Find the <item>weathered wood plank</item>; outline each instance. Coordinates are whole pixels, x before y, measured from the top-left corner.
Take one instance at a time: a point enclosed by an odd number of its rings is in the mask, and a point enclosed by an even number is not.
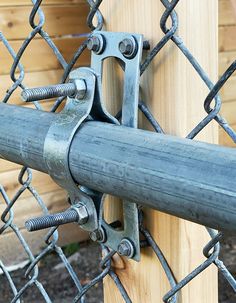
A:
[[[229,26],[220,27],[219,30],[219,51],[221,52],[228,51],[232,51],[236,50],[236,25],[231,25]]]
[[[235,91],[236,83],[236,76],[232,76],[232,77],[228,79],[224,86],[222,88],[220,92],[222,99],[224,102],[231,101],[236,99],[236,89]]]
[[[232,25],[236,23],[236,15],[234,11],[230,0],[219,0],[219,25]]]
[[[86,3],[76,6],[72,5],[60,6],[47,6],[43,9],[45,16],[45,20],[44,30],[48,32],[51,37],[55,36],[59,36],[85,33],[89,31],[88,27],[86,25],[86,20],[88,12],[88,7]],[[1,29],[3,33],[9,40],[14,39],[25,39],[32,30],[30,26],[28,21],[29,17],[32,7],[27,6],[23,7],[19,6],[20,7],[2,7],[0,11]]]
[[[225,118],[230,125],[236,124],[236,99],[231,101],[225,102],[222,104],[221,111],[220,110],[221,115]]]
[[[50,70],[54,70],[62,68],[62,67],[57,58],[54,54],[52,50],[48,45],[43,39],[34,39],[29,45],[26,50],[22,57],[21,61],[26,71],[35,71]],[[75,52],[81,44],[84,38],[71,38],[68,37],[64,38],[57,38],[53,39],[53,41],[60,51],[64,57],[67,62],[69,62]],[[5,46],[1,43],[0,46],[0,74],[9,74],[11,67],[13,63],[13,60]],[[88,50],[81,55],[75,66],[82,65],[89,65],[90,58]],[[10,42],[11,45],[16,52],[19,50],[23,42],[24,41],[19,40],[15,40]]]
[[[71,4],[69,5],[75,4],[75,5],[79,4],[83,4],[87,1],[83,0],[45,0],[47,1],[43,1],[42,6],[51,5],[62,5]],[[28,5],[32,6],[32,1],[30,0],[0,0],[0,6],[23,6]]]
[[[26,73],[24,81],[24,84],[28,87],[34,87],[59,83],[60,80],[63,73],[63,71],[61,70],[48,70],[50,71],[46,71],[34,72]],[[0,75],[0,99],[2,99],[5,95],[6,91],[11,87],[12,83],[12,82],[9,75]],[[21,90],[19,87],[13,94],[10,99],[9,103],[14,104],[20,105],[24,105],[25,103],[21,100],[20,96]]]
[[[142,85],[144,97],[155,116],[167,132],[181,137],[202,118],[202,103],[197,100],[203,100],[207,92],[193,70],[189,68],[185,59],[172,44],[168,44],[150,66],[143,79]],[[201,227],[179,219],[149,210],[146,214],[145,224],[163,251],[165,256],[169,263],[177,280],[181,279],[195,267],[203,261],[201,252],[199,250],[209,239]],[[194,53],[212,79],[216,82],[217,72],[217,1],[202,1],[188,0],[180,3],[177,7],[180,20],[179,34]],[[164,273],[150,248],[142,250],[142,257],[140,263],[115,258],[114,265],[118,275],[130,296],[132,302],[136,303],[141,302],[162,302],[162,297],[170,288]],[[158,25],[158,21],[164,8],[159,1],[143,1],[119,1],[104,1],[102,9],[109,30],[114,31],[120,30],[141,32],[153,43],[159,40],[163,35]],[[207,302],[218,302],[217,295],[217,276],[215,269],[211,267],[182,290],[180,295],[179,302]],[[109,99],[113,106],[121,88],[111,65],[105,79],[107,84],[106,88],[112,98]],[[105,281],[105,302],[121,303],[123,299],[111,279],[107,277]],[[217,129],[211,124],[201,135],[199,139],[213,142],[217,141]],[[117,203],[107,203],[109,218],[115,213],[113,219],[118,217]],[[192,34],[197,28],[197,35]]]
[[[0,160],[0,174],[1,172],[5,172],[7,171],[19,169],[21,166],[17,164],[13,163],[12,162],[1,159]]]
[[[236,58],[236,40],[235,36],[236,30],[236,15],[233,9],[232,4],[230,0],[219,0],[219,19],[220,25],[224,25],[219,27],[219,51],[220,49],[219,58],[219,75],[222,75],[229,66]],[[223,102],[222,107],[220,113],[236,131],[236,119],[235,115],[236,109],[236,76],[232,76],[225,84],[221,90],[220,93]],[[231,147],[235,147],[235,144],[232,140],[221,127],[219,130],[219,144]]]
[[[43,9],[46,19],[44,29],[48,32],[51,37],[58,37],[52,39],[68,62],[73,54],[79,46],[83,38],[74,36],[88,31],[86,24],[86,17],[88,13],[88,7],[85,0],[48,0],[43,2]],[[31,42],[22,58],[22,62],[26,71],[24,82],[29,87],[33,87],[43,85],[55,84],[59,82],[63,72],[60,65],[52,51],[43,39],[39,37]],[[17,52],[23,41],[33,29],[29,26],[28,18],[32,8],[32,2],[29,0],[0,0],[0,9],[1,30],[10,42],[11,46]],[[29,244],[34,254],[38,254],[44,245],[43,238],[47,231],[41,231],[33,233],[27,232],[24,227],[24,221],[30,217],[40,216],[42,213],[40,208],[30,192],[26,190],[20,197],[14,206],[14,221],[21,230],[25,238]],[[67,196],[66,192],[61,189],[52,181],[50,177],[39,172],[33,172],[33,179],[32,184],[35,188],[49,209],[51,213],[60,211],[68,207]],[[22,247],[13,232],[8,229],[4,234],[0,236],[0,242],[1,260],[6,261],[8,265],[12,265],[27,259],[27,255],[23,252]],[[20,187],[18,180],[18,176],[21,166],[4,160],[0,160],[0,184],[4,186],[11,199]],[[2,43],[0,44],[0,98],[3,98],[7,90],[12,84],[9,73],[13,61]],[[70,224],[60,228],[59,244],[63,245],[75,242],[86,240],[88,235],[75,224]],[[29,107],[34,106],[31,104],[25,104],[20,99],[20,89],[18,89],[10,99],[10,103],[15,103]],[[89,54],[85,52],[76,65],[84,66],[89,64]],[[44,109],[48,111],[54,101],[44,102]],[[0,199],[0,214],[5,208],[2,199]]]
[[[14,205],[14,223],[20,228],[24,228],[24,224],[27,219],[35,217],[40,216],[44,213],[43,212],[41,208],[33,196],[32,195],[30,196],[25,198],[21,198],[17,200],[17,201]],[[69,206],[67,199],[67,194],[64,190],[60,189],[57,189],[59,190],[48,192],[50,193],[42,194],[41,197],[45,205],[47,206],[51,213],[62,211],[68,208]],[[1,214],[4,210],[6,206],[3,202],[0,205],[0,212]]]
[[[39,194],[42,194],[57,190],[59,189],[59,186],[54,182],[52,180],[48,175],[37,171],[33,171],[32,187],[33,185]],[[21,186],[18,181],[18,175],[20,171],[20,169],[15,169],[17,170],[11,170],[6,172],[2,172],[0,175],[0,183],[5,189],[6,190],[9,197],[12,198]],[[27,190],[21,195],[21,198],[26,198],[31,197],[31,193]],[[26,180],[27,174],[26,174],[24,179],[25,180]]]
[[[235,149],[236,145],[228,134],[221,128],[220,127],[219,134],[219,144],[222,145],[230,147],[234,147]],[[236,124],[231,125],[231,126],[236,132]]]
[[[236,60],[236,50],[234,51],[224,52],[220,52],[219,55],[219,75],[222,75],[225,71],[230,65],[232,63]]]

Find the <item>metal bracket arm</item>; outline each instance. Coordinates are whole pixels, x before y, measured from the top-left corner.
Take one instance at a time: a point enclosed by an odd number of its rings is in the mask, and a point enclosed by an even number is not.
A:
[[[143,47],[143,35],[122,33],[100,32],[96,31],[88,42],[88,46],[92,51],[91,68],[79,68],[69,74],[69,83],[30,90],[23,90],[22,97],[26,102],[35,101],[37,98],[44,97],[45,99],[63,94],[67,96],[67,101],[63,110],[58,114],[56,119],[52,124],[47,134],[44,145],[44,160],[47,166],[47,170],[56,183],[67,190],[73,207],[77,207],[78,213],[81,211],[81,204],[87,208],[87,218],[86,222],[80,222],[81,227],[91,232],[91,238],[98,241],[104,242],[109,247],[125,255],[138,261],[140,257],[139,224],[137,204],[123,200],[123,228],[115,228],[106,222],[103,217],[103,206],[105,197],[103,194],[94,192],[84,187],[78,187],[71,174],[69,162],[69,155],[71,144],[75,135],[81,124],[88,116],[94,120],[116,124],[120,124],[114,117],[110,115],[103,105],[102,86],[103,64],[107,58],[113,57],[119,60],[124,70],[124,92],[122,106],[122,111],[121,124],[128,127],[137,128],[139,92],[140,66]],[[65,216],[64,222],[68,221],[68,210]],[[30,226],[34,223],[30,221],[26,224]],[[71,215],[71,221],[74,213],[72,210]]]

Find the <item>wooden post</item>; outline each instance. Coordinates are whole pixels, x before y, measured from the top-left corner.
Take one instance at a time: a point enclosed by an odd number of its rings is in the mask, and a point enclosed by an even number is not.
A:
[[[166,132],[174,135],[185,136],[205,115],[203,108],[203,103],[208,91],[206,87],[183,55],[174,44],[170,41],[157,56],[142,78],[142,91],[144,99]],[[178,281],[182,279],[204,260],[202,249],[209,239],[204,227],[151,210],[146,210],[146,225],[163,251]],[[179,27],[178,34],[209,75],[214,82],[217,78],[217,35],[218,0],[213,0],[183,0],[176,6],[179,17]],[[106,21],[106,30],[113,31],[142,33],[150,42],[152,46],[163,37],[159,24],[160,18],[164,10],[160,1],[154,0],[145,1],[139,0],[114,0],[112,1],[105,1],[101,8]],[[129,294],[133,303],[152,303],[162,302],[162,297],[170,288],[169,284],[159,263],[151,249],[142,249],[142,258],[140,263],[124,260],[120,260],[118,256],[114,261],[117,273]],[[196,278],[181,291],[179,302],[186,303],[214,303],[218,302],[217,287],[217,272],[213,265]],[[114,63],[106,64],[106,93],[113,104],[119,99],[119,88],[120,82],[114,74]],[[104,285],[105,289],[105,303],[119,303],[124,301],[110,278],[106,278]],[[196,139],[209,142],[217,142],[217,128],[213,121]],[[110,200],[107,207],[108,216],[117,216],[118,208]],[[110,104],[110,108],[114,110],[114,105]]]

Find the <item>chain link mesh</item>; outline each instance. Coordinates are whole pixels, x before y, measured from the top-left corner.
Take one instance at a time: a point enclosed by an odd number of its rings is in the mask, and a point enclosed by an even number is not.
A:
[[[18,302],[23,302],[23,296],[27,289],[32,287],[36,288],[46,303],[52,301],[39,278],[39,262],[50,252],[55,252],[60,258],[73,281],[77,294],[72,302],[86,302],[86,293],[95,285],[109,275],[113,280],[120,292],[125,302],[132,302],[112,266],[112,258],[116,252],[103,245],[101,247],[103,258],[100,264],[101,273],[83,287],[78,276],[67,259],[63,251],[58,245],[58,231],[54,228],[50,230],[45,239],[46,246],[36,258],[31,251],[29,246],[24,238],[20,229],[14,222],[14,215],[13,206],[25,191],[29,191],[42,210],[45,215],[49,212],[38,192],[32,185],[32,172],[28,167],[22,167],[18,179],[20,187],[11,200],[2,186],[0,188],[1,198],[7,206],[1,216],[3,224],[0,229],[0,235],[11,229],[20,242],[29,259],[30,263],[25,273],[28,282],[21,288],[17,288],[6,266],[0,261],[0,268],[8,282],[12,293],[11,303]],[[236,69],[236,61],[233,62],[220,78],[217,83],[213,84],[196,59],[191,53],[177,34],[179,20],[174,8],[180,0],[161,0],[165,10],[160,20],[160,27],[165,35],[148,54],[140,69],[141,76],[155,57],[166,44],[170,41],[176,45],[195,70],[199,76],[209,89],[209,93],[203,104],[207,115],[191,131],[186,138],[192,139],[207,126],[214,119],[236,144],[236,133],[219,113],[221,108],[221,97],[217,94]],[[32,0],[33,5],[29,18],[29,22],[32,29],[16,54],[4,34],[0,32],[0,39],[14,60],[9,74],[13,83],[1,101],[7,103],[15,90],[25,88],[24,79],[25,74],[21,59],[26,49],[35,37],[41,36],[53,52],[64,71],[60,83],[65,83],[70,72],[86,48],[88,40],[91,34],[86,35],[85,39],[74,54],[70,62],[66,61],[48,34],[44,31],[45,17],[41,6],[42,0]],[[151,246],[163,268],[171,289],[163,298],[163,302],[178,302],[178,292],[193,279],[211,265],[214,264],[236,293],[236,281],[219,258],[221,233],[211,229],[206,228],[212,240],[202,249],[206,260],[180,281],[177,281],[163,253],[147,229],[145,229],[140,218],[140,231],[145,240],[141,241],[141,246]],[[88,0],[90,11],[87,18],[87,23],[92,32],[103,28],[103,17],[99,9],[102,0]],[[140,100],[139,109],[146,117],[156,132],[165,133],[154,117],[145,103]],[[61,97],[56,100],[51,109],[52,112],[56,111],[65,98]],[[35,101],[34,106],[42,111],[42,103]],[[166,25],[170,18],[171,26]],[[96,26],[94,23],[96,18]]]

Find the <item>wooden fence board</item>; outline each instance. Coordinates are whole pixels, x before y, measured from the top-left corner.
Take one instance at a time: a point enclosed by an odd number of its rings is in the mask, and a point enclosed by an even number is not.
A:
[[[86,25],[86,19],[88,11],[88,7],[85,0],[46,0],[43,3],[46,20],[44,29],[53,37],[57,37],[54,41],[68,61],[81,41],[81,39],[70,35],[85,33],[89,31]],[[60,66],[49,48],[42,39],[34,39],[22,60],[27,72],[25,78],[25,84],[29,87],[59,83],[62,72]],[[1,30],[10,42],[15,50],[19,49],[23,39],[27,36],[32,29],[28,23],[28,19],[32,6],[31,0],[0,0],[0,8]],[[219,61],[219,73],[221,74],[236,57],[236,20],[229,0],[219,0],[219,48],[220,52]],[[34,173],[33,184],[43,197],[52,212],[62,209],[68,206],[64,201],[65,195],[55,184],[50,178],[41,173]],[[236,110],[236,76],[229,80],[222,90],[221,95],[224,102],[221,112],[233,127],[236,131],[236,119],[234,114]],[[9,196],[12,197],[14,193],[19,186],[17,182],[17,175],[19,171],[19,166],[0,159],[0,183],[6,186]],[[20,254],[20,244],[15,242],[15,237],[11,232],[4,234],[1,238],[0,245],[1,259],[5,252],[9,262],[23,261],[23,255]],[[2,42],[0,45],[0,98],[2,98],[12,82],[7,74],[13,61],[3,48]],[[31,209],[33,199],[27,191],[15,206],[16,216],[17,223],[23,228],[23,222],[27,217],[28,213],[35,215],[39,215],[39,209],[35,206]],[[73,225],[69,225],[62,228],[62,232],[63,244],[87,238],[86,234]],[[39,240],[45,232],[33,233],[28,233],[23,229],[23,234],[30,242],[34,252],[38,253],[42,244]],[[235,146],[225,132],[220,129],[219,137],[220,143],[229,146]],[[10,103],[25,105],[20,99],[20,89],[10,98]],[[82,65],[87,65],[89,61],[89,57],[86,53],[77,64]],[[51,106],[52,102],[47,102],[44,106],[47,110]],[[0,203],[0,212],[4,206]],[[14,242],[14,250],[11,248]],[[59,37],[69,35],[70,37]],[[28,104],[25,106],[32,106],[32,104]]]
[[[51,179],[47,174],[41,173],[42,172],[32,170],[33,174],[32,185],[37,191],[40,194],[46,193],[57,190],[59,187],[54,181],[53,183]],[[0,182],[1,184],[7,192],[8,196],[11,198],[14,196],[17,191],[21,186],[18,181],[18,175],[20,171],[18,168],[17,170],[13,170],[5,172],[0,173]],[[31,197],[32,194],[27,190],[21,195],[21,198],[26,198]],[[25,176],[24,181],[26,178]]]
[[[87,1],[85,0],[45,0],[47,1],[43,1],[42,6],[51,5],[68,5],[66,4],[74,5],[83,4]],[[16,0],[0,0],[0,6],[8,6],[6,7],[13,6],[24,6],[29,5],[27,6],[32,6],[32,1],[30,0],[20,0],[22,1]]]
[[[53,70],[63,68],[59,62],[55,56],[52,50],[48,45],[43,39],[35,39],[30,43],[22,57],[21,62],[23,65],[26,72],[32,71]],[[84,39],[84,38],[68,38],[57,38],[53,39],[53,41],[67,62],[69,62],[75,52],[79,47]],[[9,53],[3,44],[0,44],[0,75],[9,74],[11,67],[13,63],[13,60]],[[88,50],[81,55],[75,66],[82,65],[86,66],[89,65],[90,58]],[[15,52],[17,52],[21,46],[23,42],[22,40],[15,40],[10,42],[11,45]],[[1,75],[0,80],[1,82]]]
[[[220,52],[219,55],[219,75],[222,75],[225,71],[230,65],[232,63],[233,63],[236,58],[236,50],[232,50],[234,51],[222,52]]]
[[[235,148],[236,147],[235,143],[232,140],[224,130],[220,128],[219,135],[219,144],[222,145]],[[231,123],[231,127],[236,131],[236,124],[232,125]]]
[[[28,87],[34,87],[59,83],[60,80],[63,73],[63,71],[61,70],[48,70],[50,71],[46,71],[34,72],[26,73],[24,81],[24,84]],[[11,87],[12,83],[11,79],[10,79],[9,75],[2,75],[4,76],[0,76],[0,83],[1,81],[0,90],[0,98],[2,99],[4,96],[7,90]],[[19,105],[23,105],[25,104],[22,100],[21,102],[20,94],[22,90],[19,88],[14,92],[9,101],[9,103]]]
[[[58,36],[77,34],[82,34],[88,32],[89,30],[86,24],[86,20],[88,12],[88,7],[86,3],[75,6],[71,5],[63,6],[45,6],[43,10],[45,17],[45,24],[44,29],[51,37]],[[29,17],[32,7],[24,6],[15,7],[2,7],[0,11],[1,30],[7,38],[8,40],[17,39],[25,39],[33,29],[30,26],[28,21]]]
[[[230,0],[219,0],[219,25],[234,25],[236,21],[236,16],[232,8],[232,5]]]
[[[86,20],[89,9],[86,0],[47,0],[43,2],[43,10],[46,19],[44,29],[52,38],[54,42],[68,62],[84,38],[78,36],[89,31],[86,25]],[[31,41],[31,42],[21,60],[26,72],[24,82],[27,87],[33,87],[59,83],[63,71],[52,51],[43,39],[39,35]],[[0,0],[0,16],[1,24],[0,29],[8,40],[15,51],[17,52],[24,40],[32,30],[28,21],[32,6],[31,0]],[[40,216],[42,213],[40,208],[30,192],[26,190],[17,201],[14,206],[14,221],[19,227],[25,238],[30,245],[33,253],[37,255],[45,244],[43,238],[47,231],[41,231],[34,233],[27,232],[24,227],[24,222],[30,217]],[[67,195],[65,191],[61,189],[53,182],[49,176],[42,173],[33,171],[33,178],[32,185],[38,192],[49,209],[51,213],[60,211],[64,209],[68,208]],[[9,265],[16,264],[19,262],[27,259],[18,240],[11,230],[7,229],[1,237],[0,246],[0,258]],[[21,166],[4,160],[0,160],[0,184],[3,185],[11,199],[20,187],[18,180],[18,176]],[[11,87],[12,83],[9,73],[13,60],[1,42],[0,43],[0,100],[4,97],[7,90]],[[75,224],[68,224],[60,228],[59,239],[59,245],[86,240],[89,236]],[[20,96],[21,89],[17,89],[12,96],[9,103],[21,105],[33,108],[33,104],[27,104],[21,101]],[[90,60],[88,52],[85,52],[75,66],[88,66]],[[43,104],[44,110],[49,110],[54,100],[51,100]],[[0,214],[5,208],[5,204],[0,196]],[[36,23],[38,19],[36,16]]]
[[[236,84],[236,76],[232,76],[232,77],[228,79],[228,80],[222,88],[220,92],[223,102],[226,102],[231,101],[236,99],[236,88],[235,90]]]
[[[232,51],[236,50],[236,25],[231,25],[229,26],[220,27],[219,30],[219,51],[221,52],[228,51]]]
[[[226,118],[227,122],[231,125],[232,125],[236,124],[236,97],[235,100],[230,101],[226,102],[223,103],[221,109],[220,113],[221,113],[224,118]]]
[[[13,163],[12,162],[1,159],[0,160],[0,174],[1,172],[5,172],[7,171],[19,169],[21,166],[17,164]]]
[[[236,13],[233,9],[232,4],[230,0],[219,0],[219,52],[219,76],[223,74],[224,72],[229,66],[236,58]],[[220,93],[223,102],[222,107],[220,113],[236,131],[236,120],[235,116],[236,112],[236,74],[234,74],[225,84],[221,90]],[[235,147],[235,144],[225,131],[220,128],[219,135],[219,143],[223,145]]]
[[[27,219],[40,216],[43,214],[42,210],[33,196],[29,196],[31,197],[22,198],[18,199],[13,208],[14,210],[14,223],[20,228],[24,228],[24,224]],[[50,211],[50,213],[52,213],[62,211],[68,208],[69,207],[69,203],[67,201],[67,195],[65,191],[61,189],[60,189],[44,194],[42,194],[41,197],[43,201]],[[4,210],[6,206],[3,202],[0,205],[0,212],[1,214]]]

